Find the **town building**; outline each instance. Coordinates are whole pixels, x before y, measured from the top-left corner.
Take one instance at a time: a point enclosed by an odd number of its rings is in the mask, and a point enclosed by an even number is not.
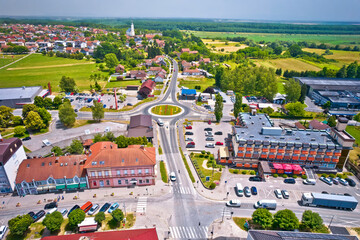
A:
[[[14,192],[15,184],[15,180],[17,171],[19,166],[26,157],[25,153],[24,148],[20,139],[16,138],[3,139],[0,134],[0,192],[1,194]]]
[[[249,230],[248,233],[247,240],[302,240],[357,240],[359,239],[355,236],[347,235],[335,234],[313,233],[309,232],[305,232],[283,231],[278,231],[256,230]]]
[[[22,108],[22,106],[28,104],[32,104],[36,96],[47,97],[50,93],[50,91],[46,89],[44,91],[41,86],[37,86],[27,87],[23,86],[25,87],[9,88],[0,88],[0,105],[3,105],[12,108]]]
[[[38,194],[44,193],[55,192],[66,190],[76,190],[88,188],[86,173],[84,170],[84,164],[88,157],[87,155],[70,155],[66,156],[54,156],[43,158],[26,159],[22,161],[18,169],[15,181],[17,194],[19,195]]]
[[[187,89],[183,88],[182,90],[181,88],[181,99],[184,100],[195,100],[196,96],[196,90],[194,89]]]
[[[134,25],[132,21],[131,26],[126,32],[127,35],[131,37],[134,37],[135,35]]]
[[[337,126],[331,129],[330,133],[324,130],[289,128],[285,129],[278,127],[274,127],[273,121],[265,114],[257,114],[255,110],[250,113],[239,113],[238,122],[233,128],[234,151],[232,153],[233,157],[225,163],[240,167],[257,168],[260,160],[264,160],[272,163],[293,164],[303,166],[317,166],[322,169],[326,169],[330,170],[335,168],[342,169],[347,160],[350,151],[355,139],[344,130],[347,124],[346,119],[339,119]]]
[[[199,69],[188,69],[188,68],[182,71],[184,72],[182,73],[183,75],[192,76],[197,76],[201,75],[201,73]]]
[[[156,167],[156,155],[154,147],[146,147],[138,145],[131,145],[126,148],[117,148],[117,145],[111,142],[99,142],[92,145],[90,149],[91,154],[86,163],[84,168],[88,177],[90,188],[119,187],[155,185]]]
[[[310,129],[323,130],[329,131],[330,130],[330,126],[326,124],[315,119],[313,119],[313,120],[309,122],[309,127]]]
[[[128,129],[128,137],[143,137],[145,136],[149,142],[152,142],[153,136],[154,138],[153,129],[152,117],[153,116],[149,115],[139,114],[141,115],[131,116],[130,119],[130,123]]]
[[[144,98],[147,98],[148,96],[153,90],[156,85],[156,83],[154,81],[150,80],[145,80],[147,81],[143,82],[138,92],[138,94]]]

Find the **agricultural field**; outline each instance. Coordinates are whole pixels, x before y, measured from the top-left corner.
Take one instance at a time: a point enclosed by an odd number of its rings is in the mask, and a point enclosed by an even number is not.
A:
[[[20,58],[26,56],[24,55],[8,55],[0,54],[0,67],[4,66],[10,63],[15,61]]]
[[[327,43],[333,45],[351,46],[354,45],[353,43],[359,44],[360,35],[326,35],[304,34],[287,34],[265,33],[242,33],[220,32],[216,32],[194,31],[190,31],[186,30],[184,32],[193,34],[198,37],[202,38],[215,39],[224,39],[228,37],[245,37],[254,40],[255,42],[262,41],[268,42],[268,41],[272,42],[277,41],[305,41],[317,43]]]
[[[89,77],[91,74],[100,73],[97,68],[95,63],[90,61],[43,56],[39,54],[32,54],[32,55],[6,68],[0,70],[0,87],[10,87],[33,86],[39,85],[45,87],[49,81],[51,83],[53,91],[56,92],[60,91],[59,86],[59,82],[62,76],[67,76],[75,79],[77,86],[80,91],[89,89],[89,85],[94,83],[90,82]],[[103,86],[107,82],[101,81],[98,83]],[[106,75],[106,73],[101,75]]]
[[[257,59],[252,61],[258,66],[264,66],[264,67],[277,69],[278,68],[282,68],[283,71],[287,70],[304,71],[308,70],[313,71],[317,71],[321,70],[321,68],[313,65],[302,60],[298,59],[291,58],[288,58],[284,59],[271,59],[263,60]]]
[[[212,50],[212,52],[223,52],[220,50],[224,49],[223,53],[230,53],[235,52],[240,49],[246,48],[247,46],[247,45],[229,41],[227,45],[224,41],[217,40],[213,41],[210,39],[202,39],[202,40],[206,45],[208,49]]]
[[[333,50],[329,50],[334,54],[330,55],[324,55],[325,58],[329,59],[333,59],[339,62],[340,65],[347,64],[349,64],[355,61],[360,61],[360,52],[356,51],[351,51]],[[320,49],[304,48],[303,51],[305,51],[313,53],[313,52],[318,54],[320,55],[324,53],[326,51],[322,49]]]
[[[199,86],[201,87],[200,91],[204,91],[207,87],[212,86],[215,84],[215,79],[211,78],[201,77],[186,77],[184,78],[179,78],[180,84],[179,82],[179,87],[183,87],[182,86],[186,87],[190,89],[195,89],[195,86]]]

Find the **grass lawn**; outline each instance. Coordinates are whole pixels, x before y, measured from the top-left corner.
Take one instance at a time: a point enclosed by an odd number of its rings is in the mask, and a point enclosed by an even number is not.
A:
[[[180,79],[179,87],[183,86],[186,87],[190,89],[194,89],[196,85],[201,87],[200,92],[204,91],[207,87],[212,86],[215,84],[215,79],[203,77],[185,77],[187,78]]]
[[[347,132],[355,138],[356,144],[360,145],[360,126],[347,126],[346,129]]]
[[[104,87],[106,88],[123,87],[125,87],[129,85],[134,85],[141,86],[141,80],[123,80],[119,81],[113,81],[107,82],[106,86]]]
[[[181,112],[181,109],[179,107],[170,105],[159,105],[161,106],[156,106],[151,109],[151,112],[158,115],[173,115],[177,114]]]
[[[278,68],[282,68],[283,72],[286,70],[304,71],[308,70],[313,71],[319,71],[322,69],[319,67],[315,66],[312,64],[306,62],[299,59],[289,58],[285,58],[287,59],[271,59],[263,60],[257,59],[252,61],[258,66],[264,66],[264,67],[277,69]]]
[[[225,41],[223,41],[217,40],[213,41],[210,39],[202,39],[205,45],[206,43],[207,48],[213,51],[214,52],[221,52],[221,48],[225,50],[221,53],[228,53],[235,52],[240,49],[242,49],[248,47],[247,45],[238,43],[239,42],[233,42],[229,41],[227,45],[226,45]],[[213,47],[214,45],[214,49]]]
[[[39,85],[45,87],[49,81],[54,92],[60,91],[59,87],[59,83],[62,76],[68,76],[74,78],[80,91],[89,89],[89,85],[92,84],[89,79],[90,74],[101,73],[103,76],[107,74],[98,71],[95,63],[84,60],[78,60],[62,58],[43,56],[39,54],[32,54],[32,55],[8,67],[0,70],[0,79],[1,87],[10,87],[33,86]],[[99,84],[104,86],[105,81],[100,81]]]
[[[24,54],[16,55],[8,55],[0,54],[0,67],[4,66],[12,62],[17,60],[18,59],[25,56]]]
[[[198,37],[211,39],[216,38],[220,38],[224,39],[228,37],[245,37],[253,40],[257,42],[262,40],[266,42],[271,41],[269,42],[280,41],[305,41],[319,43],[327,43],[333,45],[353,45],[352,42],[358,42],[360,37],[359,35],[336,35],[330,34],[332,35],[321,34],[323,35],[315,34],[288,34],[266,33],[248,33],[244,32],[240,33],[228,32],[214,32],[198,31],[194,31],[184,30],[184,32],[193,34]]]
[[[282,78],[278,77],[277,85],[278,87],[278,92],[282,94],[285,94],[284,88],[284,84],[288,81]]]
[[[350,161],[351,161],[355,162],[359,160],[360,152],[360,147],[354,147],[353,150],[350,151],[349,156]]]
[[[330,59],[338,60],[340,65],[344,64],[348,64],[353,62],[356,61],[360,62],[360,52],[336,50],[331,50],[329,51],[333,53],[332,55],[324,55],[325,58]],[[312,53],[314,52],[320,55],[324,53],[326,51],[322,49],[320,49],[304,48],[303,51],[311,52]]]
[[[90,124],[97,123],[97,121],[91,120],[76,120],[74,126],[71,128],[75,128],[83,126]]]
[[[154,90],[153,94],[156,95],[160,95],[161,94],[161,90]]]
[[[214,156],[211,154],[206,158],[204,156],[208,154],[193,153],[195,154],[191,154],[191,158],[195,167],[195,168],[199,175],[201,179],[201,180],[205,186],[205,187],[209,187],[211,183],[215,182],[216,183],[220,181],[221,176],[222,172],[218,170],[220,169],[215,168],[214,172],[212,169],[206,169],[202,166],[204,161],[209,159]],[[210,177],[209,181],[206,181],[206,176]]]
[[[148,98],[144,99],[132,106],[125,106],[121,109],[118,111],[128,111],[133,109],[141,104],[153,101],[157,99],[156,97],[150,97],[152,98]]]
[[[165,163],[164,161],[160,161],[160,167],[161,177],[163,182],[166,183],[168,182],[168,178],[166,168]]]
[[[119,224],[113,221],[111,214],[105,214],[105,220],[102,224],[102,225],[101,229],[106,231],[107,230],[121,229],[130,228],[134,225],[136,218],[136,216],[132,213],[127,213],[126,216],[126,222],[124,227],[123,222],[122,222]]]
[[[43,230],[44,232],[45,227],[42,223],[38,222],[39,223],[34,223],[30,225],[29,230],[30,228],[30,231],[25,238],[26,239],[34,239],[41,238],[42,236]]]
[[[252,218],[247,218],[233,217],[233,220],[238,227],[245,231],[248,231],[248,229],[244,227],[244,225],[246,221],[250,221],[251,219]]]

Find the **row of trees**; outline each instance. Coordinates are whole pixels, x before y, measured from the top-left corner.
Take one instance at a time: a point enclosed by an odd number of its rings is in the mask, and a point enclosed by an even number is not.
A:
[[[28,53],[30,51],[24,46],[19,46],[11,44],[9,44],[10,46],[6,48],[4,48],[1,50],[5,53],[20,54],[24,53]]]
[[[41,108],[42,107],[46,108],[47,109],[58,109],[59,107],[63,102],[62,98],[59,96],[54,96],[56,97],[52,100],[51,98],[44,98],[40,96],[36,96],[34,99],[34,105]]]
[[[68,58],[72,59],[83,60],[84,58],[84,57],[88,60],[90,60],[91,56],[90,55],[86,55],[86,57],[83,53],[79,52],[73,53],[59,52],[58,50],[55,54],[53,51],[45,52],[47,51],[42,51],[42,55],[46,55],[50,57],[56,56],[57,57]]]
[[[23,106],[22,114],[23,120],[23,122],[27,129],[36,130],[44,129],[48,127],[50,123],[51,119],[51,114],[43,107],[37,107],[36,105],[32,104],[28,104]]]

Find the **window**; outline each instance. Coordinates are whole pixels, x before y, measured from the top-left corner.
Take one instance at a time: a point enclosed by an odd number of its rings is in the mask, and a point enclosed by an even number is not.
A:
[[[31,167],[30,166],[30,164],[27,164],[27,168]]]
[[[148,174],[149,173],[149,169],[145,169],[145,173]]]
[[[121,180],[118,180],[118,184],[121,185]]]
[[[126,170],[124,170],[124,174],[127,175],[128,173],[128,171]]]
[[[131,174],[134,175],[135,174],[135,170],[131,170]]]
[[[105,171],[105,176],[109,176],[109,171]]]
[[[117,175],[120,175],[120,170],[117,170]]]
[[[139,180],[139,184],[142,184],[142,180]]]
[[[138,174],[141,174],[142,173],[142,169],[138,169]]]
[[[100,170],[98,173],[99,178],[100,177],[102,176],[102,172]]]
[[[93,186],[97,186],[97,182],[95,181],[93,181]]]
[[[109,185],[110,185],[110,181],[108,180],[106,180],[106,184]]]
[[[126,184],[128,184],[128,180],[126,178],[125,183]]]
[[[49,166],[53,165],[52,164],[52,162],[49,162]]]
[[[99,181],[100,187],[104,187],[104,183],[103,180],[101,180]]]
[[[100,165],[104,165],[106,163],[104,161],[100,161],[99,163]]]
[[[91,176],[94,177],[95,177],[95,172],[91,172]]]
[[[46,163],[42,162],[41,166],[45,166],[45,164]]]
[[[149,183],[149,179],[146,179],[146,183]]]
[[[98,162],[94,161],[92,163],[93,167],[95,165],[97,165],[97,163]]]

